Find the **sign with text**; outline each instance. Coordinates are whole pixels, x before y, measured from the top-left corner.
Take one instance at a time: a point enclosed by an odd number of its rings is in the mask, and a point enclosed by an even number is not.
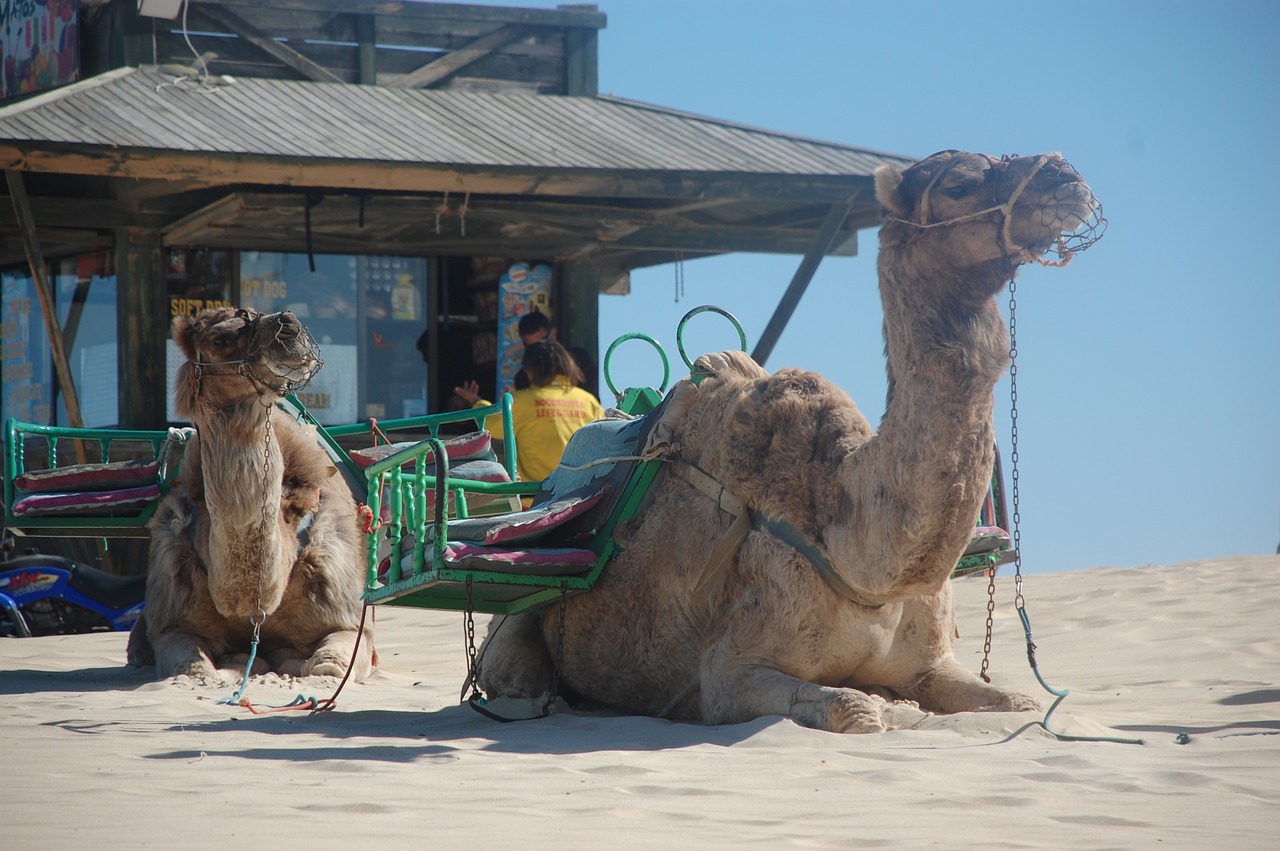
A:
[[[79,42],[78,19],[79,0],[0,0],[0,100],[47,90],[75,81],[79,75]]]

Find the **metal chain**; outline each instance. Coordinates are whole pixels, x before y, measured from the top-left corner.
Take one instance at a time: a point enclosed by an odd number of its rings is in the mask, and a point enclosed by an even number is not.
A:
[[[267,561],[265,547],[267,525],[269,521],[267,488],[269,479],[270,448],[272,439],[271,410],[268,404],[265,434],[264,457],[264,465],[262,481],[262,504],[259,540],[263,543],[264,549],[259,565],[255,607],[248,618],[253,630],[248,658],[240,687],[231,697],[222,699],[219,704],[247,705],[247,701],[242,700],[255,663],[260,642],[260,629],[265,621],[266,614],[262,606],[263,577]]]
[[[250,619],[254,628],[253,641],[254,647],[258,644],[260,627],[266,619],[266,614],[262,607],[263,577],[268,561],[269,553],[265,552],[268,525],[270,521],[268,505],[268,494],[270,459],[272,435],[271,409],[268,405],[266,418],[263,473],[261,486],[262,492],[262,501],[260,533],[259,538],[264,548],[259,566],[255,610]]]
[[[983,655],[980,672],[980,677],[984,682],[991,683],[988,673],[993,634],[996,584],[995,580],[997,568],[993,566],[987,569],[989,579],[987,609]]]
[[[543,711],[544,716],[550,713],[551,706],[559,690],[559,683],[563,658],[568,588],[567,584],[562,584],[557,629],[557,643],[554,661],[552,682]]]
[[[1016,282],[1012,278],[1009,283],[1009,307],[1011,423],[1011,467],[1013,515],[1012,545],[1014,550],[1016,595],[1015,606],[1021,610],[1024,604],[1021,591],[1022,583],[1021,568],[1018,453],[1017,406]],[[984,682],[991,683],[988,672],[993,638],[997,567],[988,569],[989,582],[983,656],[979,675]]]
[[[1012,541],[1015,559],[1015,608],[1021,612],[1025,605],[1022,590],[1022,555],[1020,529],[1020,513],[1019,480],[1017,362],[1016,324],[1016,281],[1011,281],[1009,303],[1010,365],[1011,467]]]
[[[479,697],[478,679],[479,675],[479,665],[476,646],[473,601],[473,582],[472,575],[467,575],[465,582],[465,589],[466,601],[464,613],[464,636],[468,678],[471,690],[471,698]]]

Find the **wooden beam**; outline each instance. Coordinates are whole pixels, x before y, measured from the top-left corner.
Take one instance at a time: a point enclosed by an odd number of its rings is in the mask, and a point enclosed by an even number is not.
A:
[[[307,78],[319,82],[346,82],[297,51],[274,39],[228,9],[208,4],[202,4],[200,11],[219,25],[227,28],[272,57],[297,71]]]
[[[620,249],[653,249],[677,251],[738,251],[759,253],[806,254],[814,242],[813,229],[740,227],[729,225],[714,227],[700,227],[676,224],[671,227],[644,228],[615,240],[603,239],[604,243]],[[840,239],[832,239],[827,246],[826,254],[836,256],[855,256],[857,252],[857,233],[839,232]]]
[[[468,43],[464,47],[451,51],[403,76],[389,86],[393,88],[428,88],[449,78],[463,68],[489,55],[503,46],[526,36],[532,31],[529,27],[508,24]]]
[[[23,236],[29,266],[34,280],[47,334],[50,340],[51,352],[60,387],[72,427],[85,428],[73,378],[68,363],[61,329],[58,324],[56,308],[51,287],[46,272],[46,267],[28,200],[22,175],[18,172],[6,170],[5,174],[9,192]],[[82,442],[76,441],[81,456],[78,460],[84,463]]]
[[[366,161],[193,152],[162,152],[37,143],[0,141],[0,169],[200,182],[204,185],[271,185],[394,192],[449,192],[481,194],[616,198],[707,199],[839,204],[857,190],[871,187],[872,177],[841,176],[751,175],[660,170],[624,172],[514,166],[504,170],[446,164]]]
[[[43,223],[38,227],[41,233],[53,233],[55,229],[68,231],[68,238],[75,238],[75,231],[87,232],[114,225],[127,224],[138,226],[160,227],[172,220],[175,215],[157,211],[143,211],[132,205],[116,201],[99,199],[61,198],[39,196],[29,198],[29,204],[34,220]],[[0,206],[0,229],[18,227],[18,220],[14,211]]]
[[[355,14],[359,15],[392,14],[401,18],[440,21],[481,22],[498,24],[518,22],[541,26],[606,28],[607,16],[590,4],[565,4],[553,9],[544,9],[510,6],[485,6],[465,4],[404,2],[400,0],[271,0],[271,8],[278,10],[293,10],[311,13],[321,11],[336,14]],[[192,0],[202,11],[213,5],[260,8],[263,0]]]
[[[754,360],[763,367],[800,300],[814,273],[853,206],[853,199],[849,199],[846,203],[833,205],[813,241],[812,246],[802,261],[751,355]]]

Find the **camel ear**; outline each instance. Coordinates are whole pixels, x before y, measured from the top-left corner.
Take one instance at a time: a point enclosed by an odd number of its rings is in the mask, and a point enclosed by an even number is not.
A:
[[[197,328],[197,322],[194,316],[178,315],[171,322],[171,335],[189,360],[196,359],[195,341]]]
[[[197,389],[197,378],[195,365],[189,360],[179,367],[175,377],[175,412],[182,418],[191,419],[196,409]]]
[[[889,165],[882,165],[875,171],[875,182],[877,199],[882,206],[886,215],[898,218],[907,218],[910,213],[910,207],[902,196],[901,189],[903,178],[903,173]]]

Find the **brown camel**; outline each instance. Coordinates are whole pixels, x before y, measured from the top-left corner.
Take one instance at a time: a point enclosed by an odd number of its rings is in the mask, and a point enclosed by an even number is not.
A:
[[[303,426],[273,403],[310,377],[321,365],[308,333],[291,312],[263,315],[251,310],[216,308],[173,320],[173,336],[188,358],[177,374],[176,410],[195,424],[197,437],[186,449],[181,476],[153,517],[145,612],[132,631],[127,655],[131,665],[155,665],[159,676],[187,675],[210,681],[230,681],[243,675],[256,624],[260,633],[253,673],[342,676],[352,662],[361,618],[365,551],[354,499],[310,427]],[[362,680],[374,666],[371,624],[366,626],[351,677]]]
[[[787,368],[771,376],[739,351],[701,357],[694,367],[705,379],[678,384],[667,406],[672,457],[647,509],[618,533],[620,552],[593,589],[566,602],[559,680],[572,695],[629,712],[718,724],[780,714],[810,727],[837,732],[872,732],[915,724],[925,712],[1017,711],[1037,708],[1036,700],[985,683],[954,659],[955,626],[949,577],[972,534],[994,464],[993,388],[1008,363],[1009,340],[994,297],[1023,264],[1055,246],[1067,257],[1066,234],[1101,223],[1100,210],[1084,180],[1058,155],[1003,159],[947,150],[901,171],[883,168],[875,181],[884,213],[879,264],[889,382],[887,409],[877,434],[844,392],[814,373]],[[488,696],[536,698],[550,689],[560,613],[554,608],[491,621],[478,680]],[[746,506],[750,530],[721,569],[709,564],[736,519],[720,488]]]

